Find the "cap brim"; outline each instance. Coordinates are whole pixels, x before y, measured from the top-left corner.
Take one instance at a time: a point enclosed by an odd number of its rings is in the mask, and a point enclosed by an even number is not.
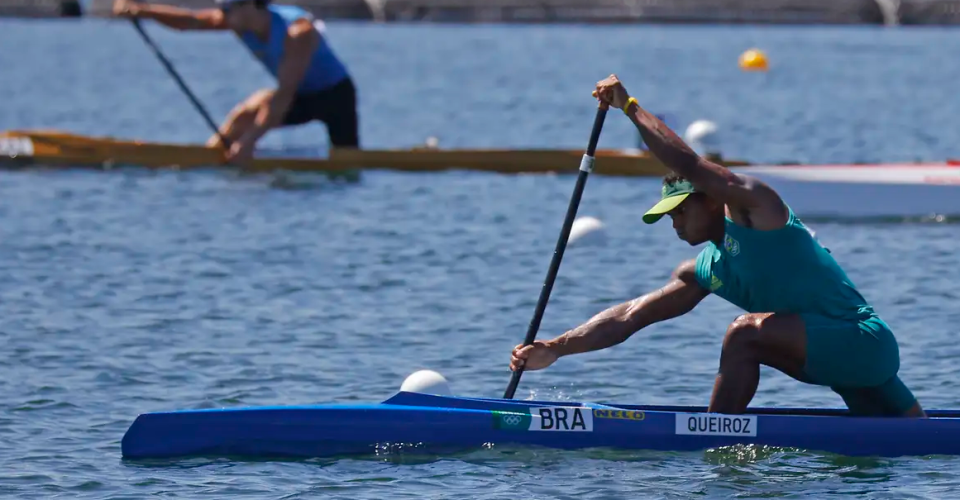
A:
[[[662,199],[644,214],[642,218],[645,223],[652,224],[660,220],[663,215],[674,209],[688,197],[690,193],[682,193]]]

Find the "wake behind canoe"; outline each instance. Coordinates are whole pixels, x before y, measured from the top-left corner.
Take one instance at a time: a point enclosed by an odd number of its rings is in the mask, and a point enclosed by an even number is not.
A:
[[[285,406],[175,411],[141,414],[122,438],[123,457],[131,459],[199,456],[282,457],[321,457],[374,453],[385,445],[413,445],[418,452],[440,452],[455,448],[475,448],[487,445],[528,445],[562,449],[606,448],[669,451],[694,451],[741,444],[764,445],[859,456],[960,455],[960,411],[931,411],[928,419],[842,417],[843,409],[758,409],[742,415],[707,414],[702,407],[674,407],[525,401],[455,397],[402,392],[380,404]]]

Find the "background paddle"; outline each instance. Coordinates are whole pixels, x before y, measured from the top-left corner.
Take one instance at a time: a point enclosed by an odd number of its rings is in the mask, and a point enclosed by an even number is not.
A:
[[[532,319],[529,326],[523,346],[527,346],[534,342],[561,262],[589,173],[593,170],[595,152],[608,108],[606,104],[601,104],[597,111],[590,138],[586,152],[581,161],[578,178],[568,207],[566,215],[551,263]],[[504,399],[512,399],[514,395],[523,371],[523,366],[513,372],[512,377],[504,395]]]
[[[207,111],[184,82],[172,65],[159,48],[147,34],[140,24],[140,20],[136,18],[131,19],[134,26],[148,46],[153,52],[189,99],[190,99],[194,106],[203,117],[212,130],[218,135],[225,148],[229,148],[231,144],[220,132],[218,127],[212,119]]]

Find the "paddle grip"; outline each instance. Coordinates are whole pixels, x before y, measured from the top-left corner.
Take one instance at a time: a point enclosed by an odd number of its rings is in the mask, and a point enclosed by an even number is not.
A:
[[[541,293],[524,341],[524,346],[532,344],[536,338],[542,318],[554,284],[578,208],[586,182],[591,169],[580,168],[576,183],[566,214],[563,224]],[[595,155],[597,146],[607,111],[607,106],[601,105],[597,111],[590,138],[585,155],[590,157],[591,161]],[[513,373],[504,395],[504,399],[512,399],[519,383],[523,370],[522,366]]]

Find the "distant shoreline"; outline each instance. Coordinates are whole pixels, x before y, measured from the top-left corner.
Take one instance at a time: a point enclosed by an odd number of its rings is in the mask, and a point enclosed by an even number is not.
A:
[[[351,20],[380,22],[481,23],[516,23],[535,24],[558,23],[677,24],[868,25],[960,25],[960,0],[284,0],[279,2],[300,5],[326,20]],[[0,17],[25,17],[29,18],[94,16],[101,17],[109,14],[113,0],[0,0]],[[170,0],[169,4],[195,8],[213,7],[213,0]]]

